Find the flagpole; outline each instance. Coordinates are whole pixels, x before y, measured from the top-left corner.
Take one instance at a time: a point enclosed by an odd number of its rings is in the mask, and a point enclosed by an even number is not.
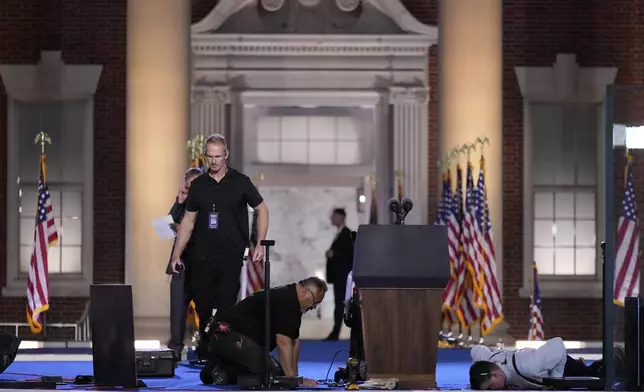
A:
[[[484,166],[484,142],[482,138],[478,137],[472,147],[473,150],[476,150],[476,147],[480,144],[481,157],[479,161],[479,177],[475,186],[475,190],[478,188],[478,184],[481,180],[480,176],[481,174],[485,175]],[[487,222],[487,218],[485,214],[485,205],[486,199],[485,195],[481,195],[482,202],[481,223],[481,233],[483,236],[483,241],[485,241],[486,228]],[[479,344],[484,344],[483,330],[484,332],[484,323],[486,315],[486,312],[481,309],[481,316],[479,322]],[[485,303],[485,298],[481,298],[482,302]],[[484,292],[483,287],[481,287],[481,291]],[[482,285],[485,285],[485,282],[481,282]],[[479,244],[479,248],[483,245]]]
[[[45,155],[45,144],[51,144],[51,140],[50,136],[42,130],[37,134],[33,144],[40,144],[41,151],[41,155],[40,160],[42,166],[42,161],[42,160]],[[41,324],[42,330],[42,339],[46,341],[47,335],[47,312],[40,313],[42,320]],[[43,173],[43,179],[46,184],[46,173],[44,172],[45,168],[42,167]],[[47,275],[49,275],[49,271],[46,271]]]
[[[395,172],[395,176],[397,180],[397,196],[399,200],[403,200],[401,199],[405,196],[404,193],[404,183],[403,183],[405,175],[403,171],[401,170],[396,170]]]

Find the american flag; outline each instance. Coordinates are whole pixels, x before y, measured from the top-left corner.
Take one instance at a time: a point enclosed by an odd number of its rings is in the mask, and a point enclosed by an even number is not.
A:
[[[627,154],[627,161],[625,169],[625,182],[624,197],[622,203],[622,211],[618,223],[618,228],[616,246],[617,250],[615,260],[615,280],[613,302],[623,308],[626,297],[635,297],[639,295],[640,275],[638,263],[639,249],[639,231],[632,170],[632,157]]]
[[[497,270],[492,230],[489,213],[489,206],[486,193],[485,176],[485,160],[481,156],[479,175],[476,191],[474,193],[477,227],[476,231],[479,237],[478,243],[480,248],[478,255],[480,271],[478,277],[481,285],[483,317],[481,325],[482,335],[485,336],[497,325],[503,320],[502,298],[497,278]]]
[[[41,319],[42,313],[49,309],[48,249],[58,242],[58,235],[53,215],[53,209],[46,180],[46,159],[43,153],[40,159],[40,170],[38,188],[38,195],[33,247],[30,264],[27,287],[27,321],[33,334],[42,333],[42,326]]]
[[[459,259],[456,269],[456,296],[455,303],[457,307],[457,314],[462,326],[466,328],[470,328],[479,320],[479,312],[475,303],[477,287],[474,278],[476,269],[474,263],[479,259],[473,259],[471,256],[472,229],[474,218],[471,210],[473,202],[473,179],[471,169],[471,165],[468,161],[465,200],[465,207],[463,206],[462,169],[457,165],[457,191],[454,198],[455,202],[454,210],[455,220],[451,224],[458,228],[457,238],[459,239]]]
[[[260,290],[264,289],[264,261],[252,262],[252,253],[249,251],[248,259],[246,266],[247,281],[246,288],[246,297]],[[251,234],[250,238],[251,246],[255,247],[260,246],[257,242],[257,227],[258,213],[255,209],[253,212],[253,218],[251,228]]]
[[[543,328],[543,323],[544,325],[541,309],[541,300],[538,285],[538,271],[535,263],[533,261],[532,266],[532,287],[530,309],[530,319],[528,341],[541,341],[545,339],[545,336]]]
[[[452,302],[455,297],[455,286],[453,281],[455,280],[455,261],[457,257],[458,245],[455,252],[450,243],[450,235],[449,217],[453,212],[452,203],[454,202],[451,187],[451,174],[448,169],[443,175],[443,192],[442,199],[439,204],[436,218],[435,225],[446,225],[448,233],[448,242],[450,258],[450,267],[451,275],[450,280],[443,293],[443,313],[444,319],[449,325],[453,325],[457,321],[457,317],[455,313],[455,307]]]

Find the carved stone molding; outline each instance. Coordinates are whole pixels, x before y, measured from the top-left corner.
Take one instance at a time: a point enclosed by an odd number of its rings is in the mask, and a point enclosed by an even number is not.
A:
[[[215,101],[221,104],[226,104],[230,103],[230,86],[217,86],[213,87],[207,86],[196,86],[192,88],[191,100],[192,102],[209,101]]]
[[[320,0],[299,0],[299,3],[303,6],[308,7],[312,7],[317,6],[320,2]]]
[[[271,12],[274,12],[279,10],[284,6],[285,0],[261,0],[260,3],[264,10]]]
[[[361,0],[336,0],[336,4],[339,9],[345,12],[351,12],[358,8],[361,2]]]
[[[11,98],[19,100],[59,100],[84,99],[94,97],[102,70],[102,65],[75,65],[65,64],[62,59],[62,53],[58,51],[42,51],[39,63],[35,65],[18,65],[6,64],[0,65],[0,75],[5,86],[7,93]]]
[[[604,100],[606,86],[614,82],[618,69],[614,67],[579,67],[574,54],[557,54],[555,63],[550,67],[516,67],[515,70],[521,92],[524,98],[529,101],[564,102],[591,102],[598,103]]]
[[[322,41],[319,36],[301,36],[285,35],[281,37],[269,36],[244,37],[244,39],[234,40],[226,37],[208,36],[192,36],[192,49],[195,55],[199,56],[210,55],[284,55],[309,54],[334,56],[341,55],[425,55],[429,54],[429,49],[435,42],[428,40],[421,36],[405,36],[405,41],[380,37],[376,38],[366,37],[356,37],[349,40],[343,37],[325,36]]]
[[[401,103],[412,103],[423,104],[429,101],[429,87],[391,87],[389,96],[390,103],[394,104]]]
[[[336,0],[336,4],[342,9],[346,9],[351,10],[358,6],[353,4],[362,2],[371,6],[388,16],[403,30],[409,33],[423,36],[434,44],[436,44],[438,39],[438,27],[424,24],[417,20],[406,8],[400,0]],[[200,21],[192,25],[193,40],[195,35],[208,34],[214,34],[224,23],[229,17],[238,12],[243,8],[250,5],[255,4],[257,0],[220,0],[210,13]],[[277,4],[278,0],[266,0],[271,4]],[[307,4],[312,1],[319,2],[319,0],[306,0]],[[300,0],[301,4],[305,0]]]

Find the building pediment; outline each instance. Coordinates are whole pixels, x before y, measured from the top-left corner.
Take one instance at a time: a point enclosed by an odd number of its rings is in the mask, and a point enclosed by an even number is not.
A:
[[[221,0],[213,10],[202,20],[192,26],[192,35],[211,34],[238,35],[263,34],[328,35],[423,35],[432,43],[436,43],[438,36],[438,27],[422,24],[405,8],[399,0]]]

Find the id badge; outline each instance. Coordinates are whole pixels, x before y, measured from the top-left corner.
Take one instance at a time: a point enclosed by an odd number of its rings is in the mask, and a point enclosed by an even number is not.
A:
[[[218,214],[217,212],[213,212],[209,214],[209,229],[216,230],[214,229],[218,229]]]

